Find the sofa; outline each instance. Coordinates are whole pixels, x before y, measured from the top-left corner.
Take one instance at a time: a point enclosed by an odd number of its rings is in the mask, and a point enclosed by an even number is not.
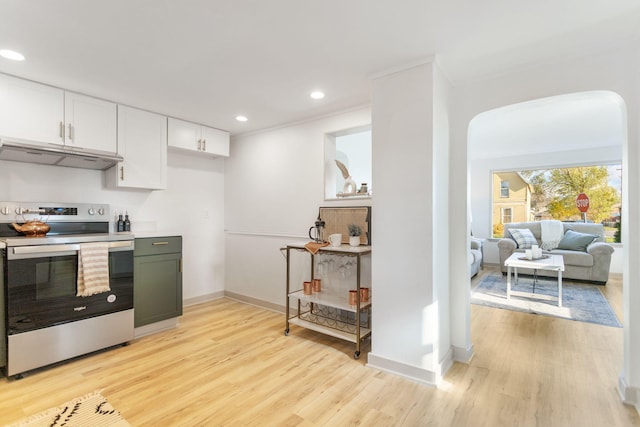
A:
[[[611,259],[614,248],[605,242],[604,228],[602,224],[575,222],[562,222],[563,240],[569,241],[572,236],[582,237],[583,233],[597,236],[592,242],[577,250],[565,249],[570,245],[564,244],[559,248],[548,250],[543,249],[543,254],[563,255],[565,270],[563,274],[563,278],[605,285],[608,279]],[[535,238],[538,245],[542,248],[541,229],[541,222],[504,223],[504,231],[503,238],[498,241],[499,258],[502,272],[506,273],[507,269],[504,265],[505,260],[515,252],[524,252],[525,248],[518,246],[511,233],[510,229],[529,229]],[[556,276],[554,271],[537,271],[538,275],[545,276]],[[533,274],[533,270],[519,269],[519,273],[526,274]]]
[[[471,240],[469,256],[470,272],[470,277],[473,277],[478,274],[483,264],[482,240],[479,240],[472,237]]]

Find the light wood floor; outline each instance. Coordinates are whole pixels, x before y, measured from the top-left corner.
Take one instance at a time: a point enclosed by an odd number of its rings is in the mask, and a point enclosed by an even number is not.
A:
[[[617,379],[622,363],[622,330],[618,329],[472,305],[472,332],[476,357],[468,364],[455,364],[448,373],[442,388],[436,389],[366,367],[366,347],[360,360],[353,360],[353,344],[294,327],[288,337],[283,335],[284,315],[226,299],[186,308],[178,328],[133,341],[131,345],[96,354],[36,372],[16,381],[0,378],[0,426],[98,389],[135,426],[448,426],[640,426],[640,418],[635,410],[622,404],[617,394]],[[612,280],[604,289],[619,311],[620,280]]]

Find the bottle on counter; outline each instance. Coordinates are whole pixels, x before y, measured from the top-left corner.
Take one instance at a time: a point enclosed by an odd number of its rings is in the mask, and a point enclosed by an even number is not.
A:
[[[119,214],[116,226],[116,231],[119,232],[123,232],[124,230],[124,223],[122,214]]]
[[[125,213],[124,225],[123,227],[125,232],[130,232],[131,230],[131,225],[129,217],[128,212]]]

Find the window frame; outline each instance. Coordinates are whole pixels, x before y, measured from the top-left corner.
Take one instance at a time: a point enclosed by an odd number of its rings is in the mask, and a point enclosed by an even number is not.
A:
[[[500,198],[509,198],[510,196],[510,186],[509,181],[503,180],[501,180],[500,185]],[[506,191],[506,196],[505,193],[505,189]],[[506,188],[505,186],[504,184],[506,184]]]
[[[501,223],[504,224],[511,223],[513,219],[513,208],[511,207],[501,207],[501,216],[500,214]],[[509,220],[505,222],[506,212],[507,211],[509,211]]]

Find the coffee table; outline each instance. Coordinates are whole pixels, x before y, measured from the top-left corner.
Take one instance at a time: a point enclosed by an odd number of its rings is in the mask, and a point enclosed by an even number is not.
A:
[[[540,259],[530,260],[525,259],[524,253],[519,252],[515,252],[504,262],[507,269],[507,299],[511,299],[511,293],[530,298],[534,294],[521,292],[511,291],[511,274],[513,268],[515,281],[517,284],[518,276],[518,268],[534,269],[534,292],[535,290],[535,283],[537,279],[537,270],[552,271],[557,271],[558,276],[558,306],[562,308],[562,273],[565,269],[563,255],[545,255],[545,257]]]

